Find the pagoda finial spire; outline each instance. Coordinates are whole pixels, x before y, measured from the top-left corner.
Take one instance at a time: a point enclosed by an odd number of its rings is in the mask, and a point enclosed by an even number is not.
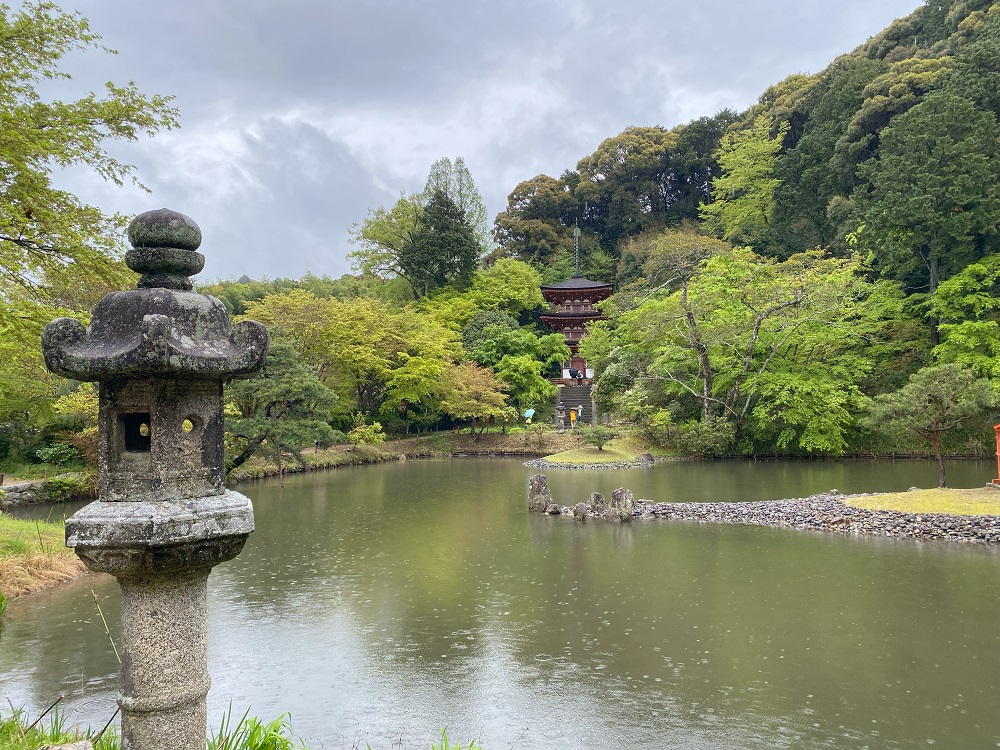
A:
[[[575,269],[574,276],[579,278],[580,274],[580,243],[579,243],[581,232],[580,228],[577,226],[573,229],[575,257]]]

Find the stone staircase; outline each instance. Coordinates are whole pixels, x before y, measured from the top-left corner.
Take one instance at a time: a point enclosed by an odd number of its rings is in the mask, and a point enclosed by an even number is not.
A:
[[[577,424],[596,424],[596,416],[591,395],[592,390],[590,385],[581,386],[565,384],[558,388],[556,400],[557,414],[559,414],[561,409],[564,416],[565,426],[569,427],[569,409],[576,409],[578,415]]]

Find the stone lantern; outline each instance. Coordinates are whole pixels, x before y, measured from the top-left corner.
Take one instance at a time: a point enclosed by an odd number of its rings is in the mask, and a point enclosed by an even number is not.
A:
[[[89,328],[70,318],[57,319],[44,328],[42,343],[47,368],[68,378],[99,383],[99,498],[66,520],[67,542],[90,569],[115,575],[122,589],[123,650],[121,676],[122,737],[124,750],[203,749],[207,730],[206,697],[210,684],[207,668],[207,580],[213,566],[237,556],[255,525],[249,499],[224,487],[222,390],[224,380],[258,373],[269,347],[266,328],[247,320],[231,327],[225,306],[216,298],[195,293],[188,277],[203,269],[200,228],[189,218],[166,208],[138,215],[128,227],[127,265],[142,276],[136,290],[108,293],[94,309]]]

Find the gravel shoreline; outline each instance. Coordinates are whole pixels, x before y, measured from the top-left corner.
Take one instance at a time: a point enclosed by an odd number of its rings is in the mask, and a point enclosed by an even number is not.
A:
[[[1000,544],[1000,516],[960,516],[930,513],[914,514],[895,511],[860,509],[847,504],[843,498],[860,497],[864,495],[843,495],[833,491],[804,498],[757,502],[708,503],[657,503],[642,500],[635,517],[652,519],[689,520],[705,522],[746,524],[871,536],[952,541],[965,543]]]

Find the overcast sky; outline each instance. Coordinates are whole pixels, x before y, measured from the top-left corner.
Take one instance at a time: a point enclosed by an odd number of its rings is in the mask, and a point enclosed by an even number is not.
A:
[[[516,184],[541,173],[557,176],[628,125],[672,126],[727,108],[744,110],[770,85],[795,72],[814,73],[916,7],[918,0],[554,0],[353,0],[63,0],[64,7],[80,11],[118,56],[87,52],[66,62],[78,85],[89,91],[106,80],[135,82],[147,93],[173,94],[181,113],[181,129],[113,151],[134,164],[153,195],[109,186],[75,173],[64,179],[85,201],[129,214],[163,206],[188,214],[202,227],[207,264],[201,279],[347,273],[348,229],[371,209],[422,188],[433,160],[463,155],[483,196],[491,222]]]

